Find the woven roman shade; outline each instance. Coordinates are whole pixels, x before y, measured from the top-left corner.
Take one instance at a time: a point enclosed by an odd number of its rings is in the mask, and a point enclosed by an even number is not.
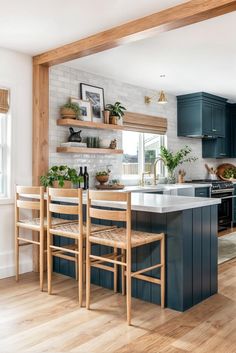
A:
[[[9,109],[9,91],[6,89],[1,89],[0,87],[0,113],[7,113]]]
[[[124,130],[134,131],[146,133],[159,134],[163,135],[166,134],[167,128],[167,119],[161,117],[153,116],[137,113],[126,112],[123,119],[123,124]]]

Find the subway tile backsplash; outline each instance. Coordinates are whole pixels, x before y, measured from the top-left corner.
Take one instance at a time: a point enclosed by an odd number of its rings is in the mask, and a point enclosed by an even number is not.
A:
[[[207,173],[204,164],[207,163],[212,166],[216,166],[228,160],[217,160],[213,159],[207,160],[203,160],[201,156],[202,152],[201,139],[177,138],[177,106],[176,97],[167,93],[168,101],[167,105],[159,105],[155,103],[147,105],[144,102],[144,96],[157,94],[160,89],[160,86],[156,91],[142,87],[136,86],[109,78],[82,71],[65,65],[60,65],[50,68],[50,109],[49,132],[49,160],[50,166],[61,164],[66,164],[77,169],[81,166],[87,166],[90,176],[90,185],[93,186],[95,181],[94,177],[97,170],[105,169],[108,164],[112,172],[112,178],[120,178],[122,169],[122,155],[79,154],[68,154],[56,153],[56,147],[60,146],[60,142],[66,142],[69,135],[69,131],[67,127],[57,126],[56,122],[59,117],[59,108],[67,102],[69,96],[79,97],[79,84],[82,82],[97,86],[104,87],[105,103],[113,103],[118,100],[126,107],[128,111],[153,115],[167,118],[168,122],[167,141],[168,147],[175,151],[186,145],[192,147],[192,154],[199,159],[194,163],[181,166],[187,173],[187,178],[197,179],[207,178]],[[116,138],[118,143],[118,148],[122,148],[122,133],[108,130],[102,130],[82,129],[81,138],[88,136],[98,136],[103,140],[111,140]],[[235,163],[232,159],[228,162]]]

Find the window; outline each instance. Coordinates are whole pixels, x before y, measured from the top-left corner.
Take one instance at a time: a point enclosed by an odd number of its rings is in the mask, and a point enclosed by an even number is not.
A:
[[[153,134],[147,133],[142,133],[130,131],[123,131],[123,149],[124,151],[122,167],[123,167],[122,173],[124,179],[129,179],[133,180],[141,177],[142,173],[147,172],[153,173],[153,165],[155,161],[159,155],[161,146],[166,144],[166,136],[162,135]],[[160,175],[164,176],[165,172],[162,165],[160,163],[160,171]]]

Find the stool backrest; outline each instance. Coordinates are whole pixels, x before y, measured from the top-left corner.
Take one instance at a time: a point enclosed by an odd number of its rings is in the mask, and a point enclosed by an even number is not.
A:
[[[48,227],[51,228],[51,223],[52,213],[64,214],[69,215],[78,215],[78,222],[81,228],[83,224],[83,200],[82,189],[77,189],[47,188],[47,211]],[[67,203],[72,203],[70,204],[57,204],[52,202],[55,201],[59,201]],[[73,198],[74,200],[70,200]]]
[[[44,221],[44,187],[32,186],[21,186],[17,185],[16,187],[15,198],[15,203],[16,221],[20,221],[20,209],[25,209],[33,211],[38,211],[39,215],[38,216],[40,219],[40,225],[44,226],[43,225]]]
[[[131,192],[103,191],[99,191],[89,190],[87,193],[87,230],[89,235],[91,224],[91,218],[94,218],[102,220],[121,221],[125,222],[126,224],[127,238],[127,242],[130,243],[131,229]],[[92,203],[95,201],[104,201],[111,202],[111,204],[108,203],[109,207],[114,208],[118,208],[115,202],[122,202],[122,209],[116,210],[111,210],[107,209],[107,205],[103,207],[102,203],[103,202],[99,203],[99,208],[95,208],[98,207]]]

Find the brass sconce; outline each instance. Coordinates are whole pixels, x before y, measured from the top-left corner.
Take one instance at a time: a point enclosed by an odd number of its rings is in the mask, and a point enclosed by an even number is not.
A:
[[[162,90],[159,95],[160,96],[155,96],[149,97],[151,96],[146,96],[144,97],[144,101],[146,104],[150,104],[152,102],[156,99],[158,104],[164,104],[168,103],[168,101],[165,94],[163,90]]]

